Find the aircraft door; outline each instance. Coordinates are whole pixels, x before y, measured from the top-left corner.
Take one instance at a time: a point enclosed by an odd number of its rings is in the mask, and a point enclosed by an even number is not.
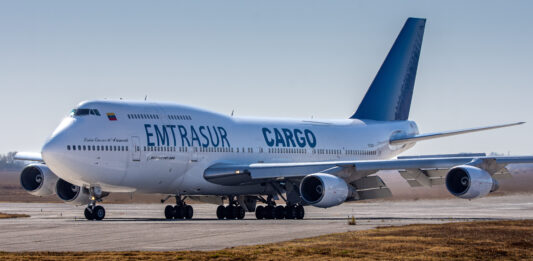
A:
[[[140,139],[138,136],[132,136],[131,140],[132,142],[132,161],[140,161],[141,154]]]

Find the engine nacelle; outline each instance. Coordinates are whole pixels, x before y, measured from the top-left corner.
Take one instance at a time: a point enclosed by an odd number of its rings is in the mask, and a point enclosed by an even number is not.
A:
[[[20,183],[23,189],[35,196],[46,196],[55,194],[55,188],[58,178],[46,165],[42,164],[30,164],[23,169],[20,175]]]
[[[88,189],[70,183],[62,179],[59,179],[56,184],[56,192],[59,198],[69,204],[76,205],[87,205],[90,201],[90,193]]]
[[[498,190],[498,184],[487,171],[473,166],[466,165],[462,165],[450,169],[445,179],[446,187],[451,194],[457,197],[467,199],[471,199],[485,196],[491,192]]]
[[[350,193],[350,190],[347,183],[341,178],[329,174],[319,173],[308,175],[302,179],[299,190],[302,199],[307,203],[316,207],[327,208],[339,205],[346,201]]]

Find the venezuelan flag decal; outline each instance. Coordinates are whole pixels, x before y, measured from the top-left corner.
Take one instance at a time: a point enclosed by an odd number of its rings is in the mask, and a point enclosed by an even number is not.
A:
[[[110,121],[116,121],[117,119],[115,113],[107,113],[107,116]]]

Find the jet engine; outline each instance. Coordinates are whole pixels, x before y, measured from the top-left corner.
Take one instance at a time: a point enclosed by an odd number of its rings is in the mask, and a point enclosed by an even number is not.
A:
[[[329,174],[320,173],[316,173],[305,176],[302,180],[299,188],[301,197],[305,202],[316,207],[327,208],[339,205],[346,201],[350,193],[350,190],[348,185],[343,179]]]
[[[88,189],[70,183],[62,179],[59,179],[56,184],[56,192],[59,198],[69,204],[76,205],[87,205],[90,201],[90,194]]]
[[[23,169],[20,175],[20,183],[23,189],[35,196],[46,196],[55,194],[55,188],[58,178],[46,165],[42,164],[30,164]]]
[[[498,184],[487,171],[473,166],[464,165],[451,168],[446,176],[445,183],[448,190],[451,194],[457,197],[467,199],[471,199],[485,196],[491,192],[495,191],[499,188]]]

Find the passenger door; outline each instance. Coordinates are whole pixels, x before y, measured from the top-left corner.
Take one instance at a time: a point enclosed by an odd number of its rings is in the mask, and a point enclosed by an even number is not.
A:
[[[138,136],[132,136],[131,141],[132,139],[132,161],[140,161],[141,154],[140,139]]]

